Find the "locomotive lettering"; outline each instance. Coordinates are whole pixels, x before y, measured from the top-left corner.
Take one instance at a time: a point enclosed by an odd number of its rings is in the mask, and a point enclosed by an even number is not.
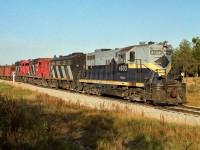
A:
[[[161,55],[162,53],[162,51],[160,50],[151,50],[150,53],[152,55]]]
[[[127,72],[128,70],[128,65],[126,64],[119,64],[118,67],[118,71],[121,72]]]

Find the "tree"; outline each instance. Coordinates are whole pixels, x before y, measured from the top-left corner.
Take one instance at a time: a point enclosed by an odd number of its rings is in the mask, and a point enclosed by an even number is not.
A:
[[[192,51],[191,43],[189,41],[185,40],[183,40],[179,45],[179,47],[178,48],[174,50],[172,57],[172,64],[174,72],[174,73],[179,74],[182,72],[184,72],[186,76],[190,75],[194,75],[197,71],[197,61],[193,58]]]
[[[198,63],[198,74],[200,74],[200,41],[199,37],[194,38],[192,40],[193,46],[192,50],[193,58],[195,58],[195,59]]]

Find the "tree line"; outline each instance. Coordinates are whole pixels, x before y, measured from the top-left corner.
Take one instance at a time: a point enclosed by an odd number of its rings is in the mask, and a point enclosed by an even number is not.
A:
[[[194,39],[193,37],[191,42],[187,40],[182,40],[177,48],[173,49],[172,58],[172,72],[175,74],[179,74],[184,73],[184,76],[196,76],[200,75],[200,39],[199,37],[195,37]]]

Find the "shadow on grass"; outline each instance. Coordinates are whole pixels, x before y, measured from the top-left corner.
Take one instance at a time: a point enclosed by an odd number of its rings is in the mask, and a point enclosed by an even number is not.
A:
[[[145,125],[142,121],[130,120],[129,121],[125,120],[124,122],[125,128],[123,125],[116,125],[116,123],[121,123],[116,116],[109,112],[89,109],[81,106],[80,105],[68,104],[58,99],[52,99],[46,95],[45,97],[38,96],[36,100],[29,102],[23,99],[17,100],[0,96],[0,149],[6,150],[13,149],[27,150],[32,149],[65,150],[89,149],[163,149],[163,139],[158,139],[158,137],[154,137],[146,134],[138,129],[145,127]],[[132,138],[127,138],[128,133]],[[129,129],[131,129],[131,133],[129,133]],[[122,139],[126,137],[126,140]]]
[[[17,100],[12,99],[8,97],[4,97],[0,96],[0,149],[7,149],[5,150],[14,149],[97,149],[97,142],[105,139],[109,140],[110,136],[110,132],[113,132],[113,117],[108,114],[100,115],[102,114],[95,112],[97,111],[92,112],[86,109],[74,109],[74,106],[68,109],[64,112],[59,111],[59,106],[58,111],[54,112],[48,112],[48,105],[47,107],[40,104],[32,104],[23,99]]]
[[[126,144],[125,145],[126,148],[133,149],[152,149],[150,150],[159,149],[163,149],[163,145],[162,144],[158,139],[153,139],[155,138],[152,139],[146,135],[141,133],[142,134],[138,134],[132,141],[130,141]]]
[[[108,142],[112,141],[112,138],[117,136],[113,135],[118,132],[116,132],[113,126],[113,122],[114,118],[108,114],[100,114],[96,112],[92,112],[88,110],[79,110],[75,112],[70,112],[54,115],[56,114],[52,114],[48,115],[49,120],[51,120],[52,130],[56,131],[56,133],[54,133],[54,141],[60,142],[64,145],[67,145],[68,147],[62,148],[67,149],[95,149],[99,148],[99,144],[102,147],[106,148],[107,144],[104,142],[108,141]],[[58,119],[56,121],[51,119],[56,118]]]

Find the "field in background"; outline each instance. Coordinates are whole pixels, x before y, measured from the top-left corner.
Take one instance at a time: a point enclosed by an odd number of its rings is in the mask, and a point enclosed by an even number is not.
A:
[[[186,83],[187,87],[187,97],[188,101],[187,105],[196,106],[200,107],[200,76],[199,78],[197,77],[187,77],[186,79],[185,77],[183,81]]]
[[[198,149],[200,146],[200,138],[199,127],[194,127],[183,125],[168,124],[164,117],[159,121],[148,119],[143,116],[134,115],[130,115],[129,110],[119,111],[117,107],[115,111],[97,110],[88,108],[80,105],[79,103],[73,104],[69,101],[63,101],[57,98],[49,96],[45,94],[40,94],[32,91],[24,90],[0,83],[0,149],[63,149],[111,149]]]

